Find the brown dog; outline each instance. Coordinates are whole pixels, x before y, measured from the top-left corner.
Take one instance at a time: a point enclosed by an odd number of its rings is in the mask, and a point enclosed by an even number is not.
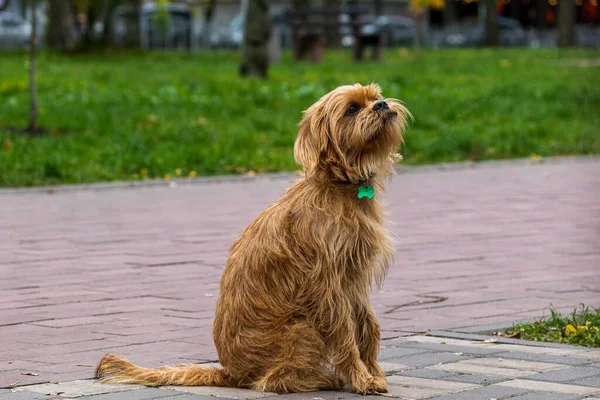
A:
[[[364,394],[388,391],[385,376],[377,362],[380,334],[379,327],[369,299],[369,291],[373,280],[381,284],[393,253],[378,197],[384,178],[392,176],[408,111],[395,100],[383,100],[378,85],[355,85],[336,88],[305,111],[294,150],[296,161],[303,166],[303,177],[251,224],[233,245],[222,279],[214,324],[214,338],[222,369],[189,364],[155,370],[138,367],[118,355],[106,354],[100,362],[96,374],[104,382],[141,384],[149,386],[171,385],[244,387],[262,391],[285,393],[342,388],[346,380],[352,392]]]

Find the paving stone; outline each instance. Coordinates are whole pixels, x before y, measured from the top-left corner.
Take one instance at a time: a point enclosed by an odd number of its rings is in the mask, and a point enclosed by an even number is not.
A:
[[[434,352],[432,353],[423,353],[415,354],[399,358],[394,358],[386,360],[387,361],[393,363],[405,365],[413,367],[420,367],[439,364],[439,363],[443,363],[457,361],[465,358],[451,353]]]
[[[535,374],[538,372],[511,368],[503,368],[460,362],[452,363],[431,366],[427,368],[446,371],[471,374],[488,375],[505,377],[510,378],[523,377]]]
[[[582,386],[567,384],[519,379],[516,379],[508,381],[502,382],[493,385],[498,386],[515,388],[534,391],[543,391],[567,394],[575,394],[583,396],[587,395],[600,394],[600,388],[594,388]]]
[[[591,377],[582,379],[578,379],[571,381],[567,382],[570,384],[595,387],[600,387],[600,376],[594,376],[596,377]]]
[[[160,400],[215,400],[215,397],[210,396],[196,395],[184,393],[181,393],[178,395],[169,396],[165,397],[161,397]],[[96,399],[93,396],[92,399]],[[83,399],[86,400],[88,399]]]
[[[176,396],[180,397],[183,393],[170,390],[166,390],[158,388],[144,388],[131,391],[111,393],[104,394],[87,397],[84,399],[103,400],[141,400],[162,399],[169,396],[172,397]]]
[[[559,356],[573,357],[591,361],[600,360],[600,350],[577,350],[564,348],[542,347],[527,346],[523,345],[503,344],[497,344],[496,348],[504,351],[521,352],[535,354],[541,354]]]
[[[444,377],[443,380],[462,382],[467,383],[471,383],[481,385],[489,385],[500,382],[511,378],[499,376],[474,374],[460,373],[455,373]]]
[[[61,397],[74,397],[95,395],[109,393],[123,392],[142,389],[144,386],[134,385],[128,385],[104,384],[94,380],[79,380],[77,381],[73,381],[58,383],[51,383],[27,386],[19,388],[19,391],[39,393],[43,394],[50,393],[55,393],[62,392]]]
[[[404,345],[406,349],[413,348],[420,349],[423,351],[437,351],[457,353],[462,353],[466,355],[490,355],[502,352],[503,351],[497,349],[492,346],[465,346],[453,344],[433,343],[408,342]]]
[[[417,399],[427,398],[444,394],[459,392],[479,387],[478,385],[462,383],[463,382],[453,382],[436,379],[427,379],[405,376],[392,376],[387,378],[389,387],[389,394],[392,395]]]
[[[392,348],[385,348],[380,351],[378,358],[378,360],[386,360],[394,358],[397,358],[409,355],[431,352],[427,349],[418,349],[406,347],[394,347]]]
[[[495,357],[506,359],[516,359],[528,361],[541,362],[555,364],[574,365],[578,366],[582,364],[581,358],[570,357],[566,356],[559,356],[543,354],[537,354],[527,353],[516,351],[504,352],[494,354]],[[600,362],[597,367],[600,368]]]
[[[417,336],[412,336],[402,340],[406,340],[407,345],[410,345],[412,343],[418,343],[439,344],[447,346],[454,346],[467,347],[477,349],[487,349],[494,348],[499,345],[492,343],[487,343],[480,341],[475,341],[447,338],[434,337],[419,335]]]
[[[8,393],[3,393],[5,392],[0,393],[0,400],[45,400],[49,397],[39,393],[27,392],[15,392],[13,393],[9,391]]]
[[[392,374],[396,372],[408,369],[412,368],[411,367],[406,365],[401,364],[391,363],[383,361],[382,363],[380,360],[379,365],[383,371],[386,375]]]
[[[576,400],[581,399],[581,395],[576,395],[553,393],[545,392],[541,392],[531,392],[513,397],[510,398],[510,400]]]
[[[170,386],[166,386],[163,388],[175,391],[199,395],[213,396],[216,397],[238,399],[256,399],[275,396],[278,394],[261,392],[248,389],[244,389],[224,387],[209,387],[201,386],[192,387]]]
[[[283,394],[267,398],[270,400],[336,400],[357,399],[361,399],[376,398],[381,400],[381,397],[371,396],[364,396],[348,392],[340,391],[316,391],[318,392]]]
[[[564,382],[579,379],[591,377],[595,377],[600,378],[600,369],[596,368],[588,367],[567,367],[569,368],[562,369],[555,371],[542,373],[528,378],[534,380],[539,380],[555,382]]]
[[[444,379],[448,376],[454,375],[456,373],[440,370],[435,370],[427,368],[417,368],[419,369],[408,370],[399,372],[394,374],[400,376],[408,376],[429,379]]]
[[[557,364],[545,363],[521,360],[509,359],[505,359],[497,357],[484,357],[480,358],[475,358],[462,361],[463,364],[470,364],[502,368],[506,368],[539,372],[544,372],[569,369],[569,367],[563,365]]]
[[[463,392],[436,397],[431,400],[485,400],[494,399],[501,400],[509,398],[512,396],[524,393],[526,390],[515,388],[492,386],[486,386]]]

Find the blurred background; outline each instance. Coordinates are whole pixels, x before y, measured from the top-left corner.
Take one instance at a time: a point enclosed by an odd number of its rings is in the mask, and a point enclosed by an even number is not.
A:
[[[24,186],[121,180],[170,179],[219,174],[252,174],[295,169],[292,151],[301,111],[339,84],[378,82],[386,96],[402,99],[415,116],[403,152],[407,164],[600,153],[600,14],[597,0],[434,0],[312,1],[222,0],[190,1],[88,0],[0,0],[0,186]]]

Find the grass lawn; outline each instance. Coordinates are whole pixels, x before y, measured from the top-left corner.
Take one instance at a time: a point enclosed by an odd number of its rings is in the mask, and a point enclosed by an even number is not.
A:
[[[551,307],[550,310],[551,315],[534,322],[522,323],[516,324],[512,330],[509,330],[505,336],[527,340],[562,343],[592,347],[600,347],[600,308],[588,307],[582,304],[579,309],[575,309],[570,315],[562,315]]]
[[[239,55],[232,53],[193,54],[101,54],[70,56],[42,54],[39,61],[39,124],[51,130],[50,136],[30,137],[8,132],[8,126],[25,127],[28,118],[27,57],[20,54],[1,54],[0,62],[0,186],[20,186],[238,173],[295,170],[292,149],[302,111],[329,90],[341,84],[379,82],[386,96],[402,99],[416,118],[406,136],[405,163],[411,164],[520,157],[600,153],[600,68],[562,63],[567,59],[598,59],[600,52],[576,50],[560,53],[549,50],[454,50],[427,52],[417,61],[411,51],[399,49],[387,51],[384,62],[352,62],[350,51],[329,52],[323,64],[294,63],[287,54],[284,63],[272,66],[270,79],[264,82],[240,79],[237,74]]]

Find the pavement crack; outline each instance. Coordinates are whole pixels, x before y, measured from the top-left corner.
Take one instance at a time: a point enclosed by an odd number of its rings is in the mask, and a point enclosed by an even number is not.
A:
[[[442,296],[420,295],[416,295],[416,297],[420,297],[432,299],[433,300],[416,300],[412,302],[407,303],[392,307],[392,308],[384,312],[384,314],[388,314],[392,313],[401,308],[406,307],[425,304],[429,304],[440,303],[447,300],[450,297]]]

